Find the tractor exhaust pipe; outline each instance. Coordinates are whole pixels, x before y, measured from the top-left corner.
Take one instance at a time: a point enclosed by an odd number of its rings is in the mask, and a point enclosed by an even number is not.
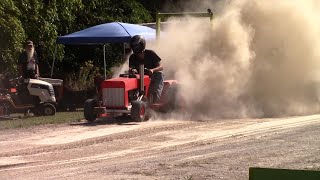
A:
[[[140,91],[140,95],[143,95],[141,96],[145,95],[144,84],[144,65],[142,62],[139,66],[139,70],[140,80],[139,78],[140,82],[140,84],[139,82],[140,86],[139,91]]]

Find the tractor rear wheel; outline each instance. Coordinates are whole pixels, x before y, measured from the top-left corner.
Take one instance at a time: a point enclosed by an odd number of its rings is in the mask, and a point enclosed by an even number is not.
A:
[[[145,102],[143,101],[136,101],[132,102],[131,114],[131,118],[136,121],[141,122],[145,120],[146,120],[146,115],[147,107]]]
[[[85,101],[84,106],[84,116],[86,120],[91,122],[95,120],[96,120],[97,116],[98,115],[94,113],[94,108],[97,104],[96,100],[94,99],[89,99]]]
[[[166,93],[166,96],[167,102],[163,108],[160,110],[166,113],[176,110],[178,104],[177,100],[178,86],[174,85],[170,87],[169,87]]]

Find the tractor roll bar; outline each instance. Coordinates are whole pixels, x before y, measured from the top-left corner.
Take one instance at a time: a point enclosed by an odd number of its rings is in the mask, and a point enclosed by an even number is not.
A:
[[[163,13],[157,12],[156,15],[156,34],[157,38],[159,37],[160,33],[160,26],[161,18],[165,18],[173,16],[180,17],[186,16],[201,17],[209,17],[211,22],[213,19],[213,13],[210,8],[209,10],[208,8],[207,12],[191,12],[175,13]]]
[[[144,65],[142,62],[139,66],[139,74],[140,72],[139,76],[140,75],[139,79],[140,77],[140,81],[139,85],[140,85],[139,91],[140,95],[145,95],[144,84]]]

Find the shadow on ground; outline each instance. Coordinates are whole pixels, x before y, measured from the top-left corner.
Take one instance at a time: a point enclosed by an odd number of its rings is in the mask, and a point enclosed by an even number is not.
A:
[[[139,125],[139,122],[132,120],[130,116],[123,116],[119,117],[115,117],[113,118],[107,117],[103,117],[99,118],[96,120],[92,122],[89,122],[85,120],[81,122],[78,122],[70,123],[71,126],[90,126],[107,125]]]

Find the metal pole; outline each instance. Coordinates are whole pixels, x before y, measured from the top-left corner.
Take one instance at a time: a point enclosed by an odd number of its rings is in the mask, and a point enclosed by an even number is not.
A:
[[[105,43],[103,46],[104,62],[104,78],[106,81],[106,61],[105,48]]]
[[[209,17],[211,18],[213,14],[211,10],[209,9],[208,8],[208,12],[191,12],[175,13],[157,13],[158,17],[160,18],[164,18],[173,16],[180,17],[186,16],[201,17]]]
[[[140,91],[140,95],[145,95],[144,84],[144,65],[142,62],[139,66],[139,72],[140,78],[139,76],[140,80],[139,78],[140,82],[140,89],[139,87]]]
[[[201,17],[209,17],[211,22],[213,19],[213,13],[210,8],[209,10],[208,8],[207,12],[191,12],[175,13],[163,13],[157,12],[156,15],[156,32],[157,38],[159,38],[160,32],[160,30],[161,18],[165,18],[173,16],[180,17],[186,16]]]
[[[209,9],[207,10],[210,17],[210,21],[214,20],[213,19],[213,11],[212,13],[211,9]]]
[[[159,12],[157,12],[156,15],[156,37],[158,40],[160,33],[160,26],[161,18],[159,14]]]
[[[126,48],[125,43],[123,43],[123,59],[125,56],[125,50]]]
[[[52,79],[54,66],[55,60],[55,58],[57,50],[57,45],[56,43],[53,57],[53,60],[51,70],[51,76],[50,76]]]

